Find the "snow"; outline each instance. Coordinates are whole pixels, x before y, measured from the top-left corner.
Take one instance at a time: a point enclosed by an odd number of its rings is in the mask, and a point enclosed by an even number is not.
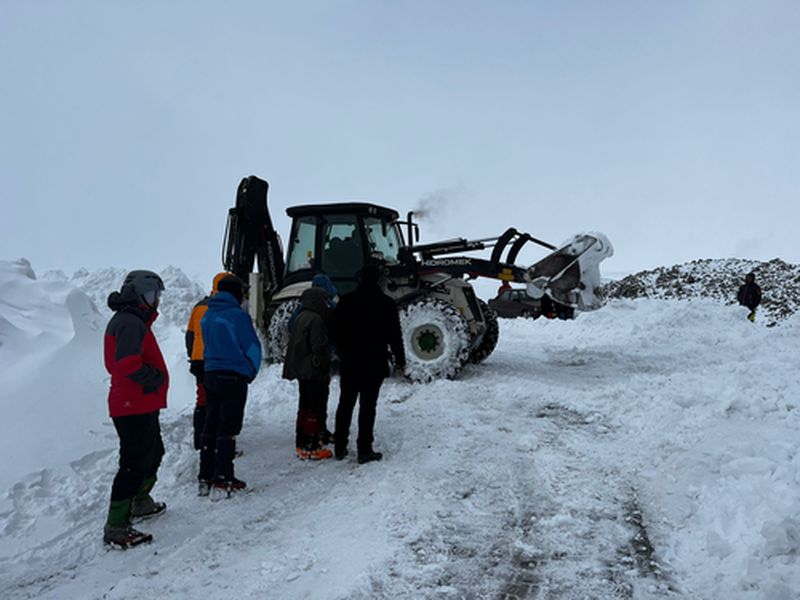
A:
[[[170,506],[164,515],[140,526],[156,537],[152,545],[124,552],[105,550],[100,537],[116,462],[117,441],[106,410],[107,377],[102,367],[102,331],[109,314],[102,301],[121,282],[122,271],[37,276],[27,261],[0,261],[0,405],[7,423],[0,445],[5,460],[0,480],[0,586],[4,598],[465,598],[651,598],[790,599],[800,590],[800,380],[797,314],[771,327],[745,320],[746,309],[711,300],[618,299],[573,321],[502,320],[498,349],[481,365],[468,365],[457,379],[418,385],[391,379],[383,387],[376,425],[376,448],[386,453],[383,462],[360,466],[352,459],[305,464],[292,456],[297,385],[280,379],[280,366],[265,367],[251,388],[236,468],[251,488],[245,495],[216,502],[195,496],[196,454],[191,445],[192,380],[186,369],[181,328],[191,305],[205,290],[175,269],[161,271],[171,276],[156,332],[171,370],[169,405],[161,420],[167,450],[154,494]],[[335,410],[339,382],[333,379],[330,412]]]

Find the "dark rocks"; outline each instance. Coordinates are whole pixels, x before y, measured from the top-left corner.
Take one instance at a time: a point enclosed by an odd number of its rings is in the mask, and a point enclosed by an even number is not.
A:
[[[800,265],[790,264],[776,258],[766,262],[743,259],[699,259],[687,263],[640,272],[609,283],[603,286],[603,292],[607,298],[637,299],[642,298],[690,300],[694,298],[709,298],[727,304],[735,304],[737,291],[747,273],[754,272],[757,283],[762,287],[763,299],[759,312],[769,321],[782,320],[794,314],[800,307]]]

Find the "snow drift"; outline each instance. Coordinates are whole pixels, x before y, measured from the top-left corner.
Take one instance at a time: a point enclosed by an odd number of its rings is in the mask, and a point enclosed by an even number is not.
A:
[[[800,380],[797,314],[771,327],[748,323],[745,309],[712,300],[619,299],[574,321],[502,320],[498,349],[483,365],[468,365],[459,379],[422,385],[387,380],[378,409],[375,446],[386,453],[384,462],[358,466],[354,460],[301,463],[292,456],[297,385],[281,379],[279,366],[266,367],[251,388],[236,471],[250,484],[250,493],[217,504],[195,496],[196,454],[191,446],[192,381],[186,372],[180,328],[202,286],[184,286],[156,330],[171,368],[170,406],[161,416],[167,450],[155,494],[170,505],[167,514],[142,526],[156,537],[152,545],[122,553],[103,549],[100,536],[116,461],[116,439],[106,413],[101,338],[106,317],[91,299],[118,287],[122,272],[36,278],[27,262],[0,262],[0,406],[14,425],[0,443],[6,462],[0,511],[0,588],[6,598],[265,598],[456,598],[469,597],[790,599],[800,587]],[[330,411],[335,410],[339,384],[333,380]]]

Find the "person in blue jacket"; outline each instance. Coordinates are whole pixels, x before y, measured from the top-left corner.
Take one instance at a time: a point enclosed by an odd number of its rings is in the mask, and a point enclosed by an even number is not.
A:
[[[242,307],[244,296],[244,283],[236,276],[228,276],[219,281],[216,294],[210,299],[206,313],[200,322],[204,344],[204,361],[205,367],[204,384],[206,388],[206,419],[202,437],[202,447],[200,452],[199,495],[207,495],[212,488],[224,490],[229,495],[233,492],[245,489],[247,484],[234,476],[233,460],[236,449],[236,436],[241,432],[248,387],[257,375],[262,359],[262,350],[250,317]]]

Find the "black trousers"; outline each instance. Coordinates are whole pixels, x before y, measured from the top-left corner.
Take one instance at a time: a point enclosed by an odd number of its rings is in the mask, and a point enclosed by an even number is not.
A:
[[[357,447],[359,454],[372,452],[374,425],[377,401],[384,377],[374,378],[363,377],[342,374],[340,378],[340,396],[336,414],[335,441],[335,447],[339,450],[347,449],[350,426],[355,405],[358,400],[359,406]]]
[[[140,488],[145,480],[155,477],[164,454],[164,447],[160,432],[159,411],[149,413],[120,417],[116,417],[112,419],[120,440],[119,461],[119,468],[112,484],[111,501],[122,500],[133,498]]]
[[[198,478],[206,481],[217,480],[229,481],[234,478],[233,461],[236,448],[235,438],[241,431],[247,395],[248,382],[243,376],[233,372],[221,371],[205,371],[204,384],[206,392],[206,411],[200,455],[200,470]]]
[[[296,424],[296,448],[315,449],[321,445],[320,433],[326,429],[327,403],[329,392],[329,379],[323,380],[299,379],[299,403]]]
[[[195,374],[196,382],[196,403],[193,415],[193,438],[194,448],[199,451],[202,447],[202,435],[205,423],[205,417],[206,411],[205,407],[206,401],[206,393],[204,385],[204,373]]]

